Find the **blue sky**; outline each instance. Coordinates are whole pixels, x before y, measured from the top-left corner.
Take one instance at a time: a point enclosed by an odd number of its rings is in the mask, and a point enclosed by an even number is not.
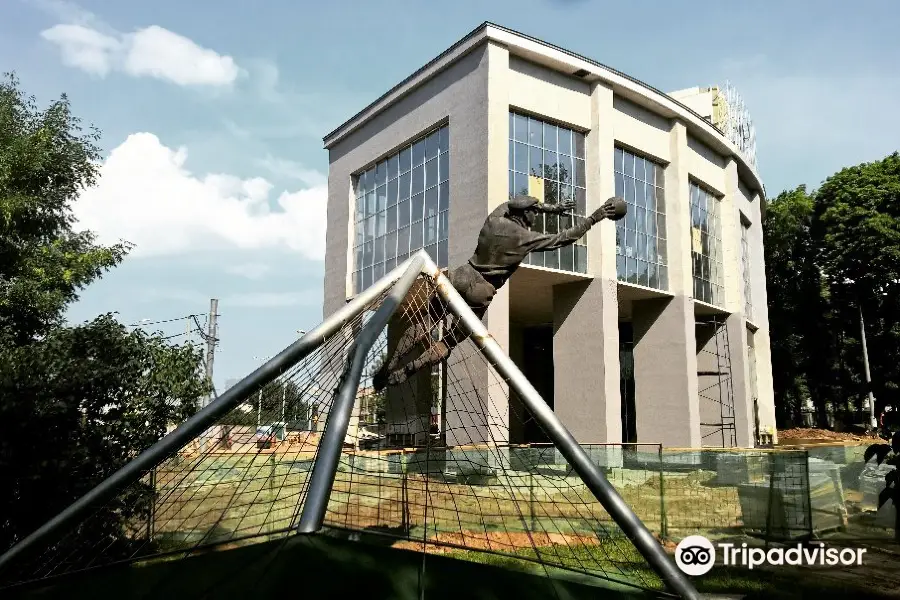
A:
[[[900,147],[900,116],[892,108],[900,94],[900,5],[895,0],[755,2],[564,1],[342,2],[199,0],[112,1],[0,0],[0,71],[16,71],[25,89],[43,102],[67,92],[78,115],[103,130],[104,163],[100,185],[75,204],[80,222],[108,242],[126,238],[138,245],[126,262],[87,290],[69,313],[74,323],[114,310],[124,322],[154,321],[207,312],[209,297],[220,298],[220,345],[216,358],[216,384],[242,375],[320,321],[327,165],[321,137],[486,19],[597,59],[665,91],[732,81],[743,96],[756,125],[760,170],[770,195],[805,182],[814,187],[840,167],[880,158]],[[157,326],[170,335],[185,332],[184,320]]]

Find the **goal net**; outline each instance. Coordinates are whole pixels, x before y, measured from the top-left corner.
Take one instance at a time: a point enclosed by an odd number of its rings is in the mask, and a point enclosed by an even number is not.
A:
[[[0,587],[124,562],[150,564],[297,535],[302,523],[313,522],[318,533],[424,553],[511,567],[554,576],[588,576],[647,590],[672,589],[671,574],[661,571],[633,539],[602,504],[539,417],[517,391],[519,371],[507,367],[504,375],[485,351],[485,340],[471,334],[440,288],[448,280],[423,272],[395,308],[385,306],[396,293],[405,265],[368,290],[332,318],[220,396],[194,418],[218,412],[214,420],[187,422],[139,457],[144,467],[72,518],[58,519],[34,544],[20,543],[0,558]],[[457,343],[447,358],[412,375],[405,381],[377,390],[373,378],[385,361],[404,365],[403,349],[410,360],[435,349],[453,334]],[[599,473],[615,463],[616,453],[599,446],[584,452]],[[543,443],[516,444],[525,426],[545,437]],[[324,511],[317,522],[311,498],[322,493],[322,480],[326,482]],[[337,467],[317,475],[315,465],[331,452]],[[342,413],[341,390],[350,389],[352,410]],[[357,382],[351,364],[357,360]],[[627,506],[628,517],[640,518]],[[184,438],[187,426],[196,431]],[[186,441],[172,445],[180,434]]]

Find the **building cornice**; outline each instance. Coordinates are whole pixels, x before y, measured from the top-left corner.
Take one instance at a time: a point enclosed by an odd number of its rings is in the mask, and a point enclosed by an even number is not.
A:
[[[485,22],[431,61],[395,86],[361,111],[324,137],[325,148],[329,149],[377,115],[484,43],[493,42],[506,47],[510,54],[588,82],[599,82],[611,87],[614,93],[666,118],[680,121],[686,126],[687,132],[719,154],[736,160],[741,178],[745,184],[759,194],[762,211],[765,207],[765,187],[757,171],[734,143],[727,139],[724,133],[697,113],[677,100],[645,83],[607,66],[554,45],[489,22]]]

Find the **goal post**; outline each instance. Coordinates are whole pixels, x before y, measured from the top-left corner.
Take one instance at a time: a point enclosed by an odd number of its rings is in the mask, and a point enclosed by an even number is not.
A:
[[[0,586],[116,563],[144,561],[220,547],[331,529],[395,537],[400,547],[413,541],[424,552],[437,545],[452,551],[476,550],[501,553],[549,568],[567,569],[621,582],[625,571],[637,561],[638,587],[667,592],[691,600],[701,597],[631,506],[606,478],[600,465],[576,440],[424,250],[420,250],[314,328],[0,556]],[[398,323],[417,332],[416,343],[427,352],[446,334],[447,319],[464,338],[442,362],[440,376],[424,373],[387,392],[374,389],[372,374],[388,355],[388,329]],[[520,452],[509,443],[510,398],[513,394],[545,434],[553,447]],[[195,448],[191,445],[211,427],[224,422],[244,432],[233,448]],[[414,448],[387,444],[390,422],[403,423],[402,438],[427,440]],[[274,440],[258,433],[263,422],[294,430],[296,439]],[[386,422],[381,434],[364,431],[367,423]],[[379,439],[383,446],[364,451],[362,442]],[[361,407],[376,407],[379,417],[360,413]],[[285,415],[304,415],[290,428]],[[506,413],[491,403],[498,398],[506,402]],[[447,432],[453,429],[454,447],[446,446]],[[312,423],[324,415],[324,430]],[[642,572],[659,577],[653,585]],[[489,378],[468,377],[477,372]]]

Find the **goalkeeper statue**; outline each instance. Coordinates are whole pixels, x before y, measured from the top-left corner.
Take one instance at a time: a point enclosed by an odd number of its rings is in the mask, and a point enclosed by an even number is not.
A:
[[[605,219],[618,220],[626,214],[626,203],[620,198],[612,197],[592,214],[569,228],[556,234],[545,234],[530,230],[539,213],[560,214],[570,212],[575,206],[574,202],[568,201],[557,204],[545,204],[530,196],[518,195],[497,207],[487,218],[479,234],[474,254],[466,263],[451,270],[448,275],[450,282],[478,317],[483,317],[498,289],[506,283],[529,253],[548,251],[573,244],[597,223]],[[373,385],[378,392],[387,386],[401,383],[420,370],[435,365],[447,358],[454,347],[465,338],[456,319],[438,341],[433,340],[431,324],[416,324],[404,333],[391,357],[387,357],[379,370],[373,377]],[[400,363],[416,345],[426,341],[430,342],[422,354],[404,363]],[[431,307],[431,319],[441,320],[441,307]]]

